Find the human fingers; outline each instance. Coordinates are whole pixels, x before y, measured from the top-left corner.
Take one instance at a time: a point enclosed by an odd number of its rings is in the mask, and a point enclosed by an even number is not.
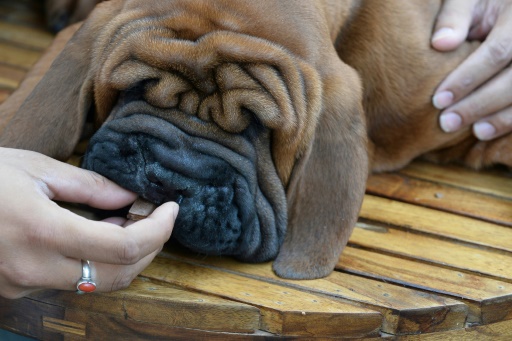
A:
[[[46,257],[43,259],[18,262],[16,267],[10,270],[10,277],[0,276],[0,292],[1,296],[13,299],[23,297],[33,292],[46,289],[68,290],[73,291],[77,290],[77,284],[82,276],[82,263],[81,259],[75,259],[54,255],[54,257]],[[127,265],[120,265],[94,262],[90,262],[91,280],[95,284],[97,292],[109,292],[126,288],[138,274],[146,268],[160,251],[161,247],[133,264]]]
[[[491,78],[507,66],[512,61],[512,36],[509,35],[512,30],[512,5],[508,5],[500,14],[494,27],[480,47],[476,50],[462,63],[439,85],[433,98],[433,103],[436,108],[443,109],[462,99]],[[469,121],[468,118],[463,117],[463,121]]]
[[[43,208],[47,212],[44,224],[36,234],[35,243],[41,244],[67,257],[79,259],[86,259],[97,262],[115,264],[134,264],[149,254],[160,248],[170,237],[178,211],[178,204],[170,202],[160,206],[149,216],[124,228],[110,223],[104,222],[91,221],[59,207],[52,209],[48,206]]]
[[[436,21],[434,32],[431,39],[431,43],[434,48],[440,51],[447,51],[455,49],[458,46],[466,39],[473,19],[473,12],[477,2],[477,0],[445,0],[442,6]]]
[[[136,198],[136,194],[125,189],[108,179],[95,172],[90,171],[75,167],[68,164],[62,163],[53,167],[60,168],[54,172],[45,174],[42,179],[48,190],[48,195],[50,199],[85,204],[89,206],[108,210],[115,209],[125,206],[133,202]]]
[[[41,200],[36,197],[29,204],[31,214],[15,224],[16,230],[8,228],[13,222],[8,219],[3,222],[7,230],[0,242],[0,297],[17,298],[37,290],[49,288],[67,290],[74,290],[78,276],[77,272],[81,269],[80,259],[106,259],[106,262],[96,262],[101,281],[98,285],[98,290],[109,291],[126,286],[150,261],[160,250],[165,241],[169,238],[177,212],[177,204],[171,203],[161,205],[146,221],[133,222],[120,218],[110,218],[105,222],[95,224],[55,205],[51,207],[39,204]],[[119,232],[125,230],[132,230],[125,235],[118,235],[119,241],[111,239],[112,231]],[[67,250],[78,255],[70,257],[64,254]],[[122,264],[108,264],[109,259]],[[89,233],[98,231],[99,226],[105,233]],[[14,207],[24,206],[22,201]],[[123,224],[124,228],[112,224]],[[143,234],[142,239],[137,235]],[[61,220],[65,223],[60,225]]]
[[[508,133],[512,132],[512,106],[507,108],[496,113],[477,122],[473,126],[473,132],[476,137],[481,140],[490,140],[504,135]]]
[[[442,129],[446,132],[452,132],[468,126],[474,122],[479,121],[473,128],[476,137],[482,140],[487,140],[505,134],[511,130],[507,117],[508,117],[506,109],[512,106],[512,96],[510,96],[510,85],[512,82],[512,68],[509,67],[501,72],[484,85],[473,92],[452,106],[446,109],[440,116],[440,124]]]
[[[33,181],[43,193],[47,197],[51,199],[86,204],[98,208],[107,209],[117,209],[126,206],[135,200],[136,194],[122,188],[116,184],[102,176],[96,173],[76,167],[35,152],[24,150],[8,148],[0,148],[0,156],[3,167],[11,167],[14,172],[29,175]]]

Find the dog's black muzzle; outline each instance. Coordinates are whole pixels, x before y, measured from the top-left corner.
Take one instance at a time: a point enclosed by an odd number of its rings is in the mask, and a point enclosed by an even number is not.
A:
[[[221,255],[231,255],[246,261],[264,261],[275,257],[283,238],[286,224],[286,210],[283,206],[285,193],[269,193],[265,186],[260,188],[258,170],[260,161],[253,142],[254,133],[231,135],[219,129],[205,126],[209,124],[174,110],[168,114],[174,118],[162,116],[161,111],[131,114],[129,108],[122,108],[123,112],[104,124],[91,139],[82,167],[97,172],[158,205],[170,200],[180,203],[180,210],[172,236],[186,247],[201,253]],[[276,192],[275,187],[270,190]]]

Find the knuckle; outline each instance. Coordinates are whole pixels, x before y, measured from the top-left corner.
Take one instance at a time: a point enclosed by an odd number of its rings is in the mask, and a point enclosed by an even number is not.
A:
[[[512,39],[507,39],[505,40],[497,40],[489,41],[487,46],[490,59],[491,63],[495,65],[503,66],[507,64],[512,57]]]
[[[15,269],[3,267],[0,270],[0,296],[9,299],[15,299],[23,297],[26,293],[26,290],[24,290],[23,284],[30,282],[24,279],[25,274],[18,274],[19,272]]]
[[[502,113],[501,115],[497,115],[496,120],[497,121],[495,124],[496,126],[504,128],[508,128],[512,127],[512,109],[511,111]]]
[[[33,275],[33,272],[25,267],[15,266],[8,270],[9,275],[8,275],[7,279],[12,287],[17,288],[28,288],[36,286],[36,280]]]
[[[117,252],[118,258],[120,263],[123,264],[128,265],[136,263],[140,258],[140,248],[137,242],[131,237],[127,237],[121,242],[119,244]]]
[[[92,172],[88,172],[89,176],[89,181],[90,181],[93,188],[104,188],[107,186],[107,182],[106,178],[99,174],[91,171]]]
[[[30,228],[26,229],[25,233],[25,237],[29,245],[36,247],[42,246],[45,247],[52,247],[52,245],[56,239],[56,236],[54,235],[55,231],[52,227],[42,224],[31,224]]]
[[[120,290],[128,288],[134,279],[134,278],[138,275],[130,272],[123,271],[117,275],[112,285],[111,290],[113,291]]]

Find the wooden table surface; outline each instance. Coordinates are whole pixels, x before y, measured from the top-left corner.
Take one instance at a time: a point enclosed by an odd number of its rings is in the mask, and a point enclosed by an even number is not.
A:
[[[44,291],[19,300],[0,299],[0,328],[41,339],[172,339],[271,339],[280,336],[311,338],[397,338],[409,340],[509,339],[512,335],[512,173],[501,168],[479,173],[455,166],[440,166],[423,162],[416,162],[399,172],[371,176],[358,224],[333,274],[323,279],[304,281],[284,280],[273,275],[270,263],[252,265],[240,263],[228,258],[200,257],[180,251],[165,249],[128,289],[110,294],[77,295],[71,292]],[[41,0],[0,0],[0,103],[7,98],[54,37],[44,29]]]

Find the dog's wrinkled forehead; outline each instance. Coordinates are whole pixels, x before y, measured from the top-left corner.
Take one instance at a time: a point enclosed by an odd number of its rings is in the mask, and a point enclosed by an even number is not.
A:
[[[208,26],[217,26],[201,22],[201,18],[193,14],[187,27],[183,21],[183,16],[171,17],[141,17],[134,20],[140,14],[135,10],[119,15],[107,25],[97,41],[98,47],[92,64],[99,66],[90,76],[92,80],[96,110],[100,122],[105,121],[123,91],[129,91],[135,88],[143,92],[142,97],[149,105],[160,108],[172,108],[216,124],[225,131],[236,134],[242,132],[255,120],[272,131],[272,153],[279,154],[277,168],[282,182],[287,182],[297,155],[303,152],[311,140],[320,108],[322,91],[318,74],[310,65],[283,47],[262,38],[224,29],[208,31]],[[202,29],[191,32],[195,24]]]

